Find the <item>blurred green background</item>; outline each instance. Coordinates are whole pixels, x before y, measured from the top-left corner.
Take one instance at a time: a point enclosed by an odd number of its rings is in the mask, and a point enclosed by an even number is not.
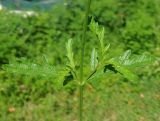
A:
[[[32,9],[36,10],[34,9],[39,10],[47,10],[51,8],[55,5],[60,2],[61,2],[62,4],[63,0],[0,0],[1,4],[7,8],[10,9],[14,9],[27,10],[31,9],[34,10]]]
[[[35,60],[40,63],[44,60],[41,56],[45,55],[48,59],[49,63],[55,65],[62,65],[66,63],[65,50],[65,44],[68,39],[73,38],[74,42],[74,52],[77,54],[75,58],[79,59],[79,46],[86,2],[83,0],[64,0],[66,1],[54,4],[46,10],[40,7],[39,9],[35,9],[36,15],[25,17],[23,15],[11,13],[8,9],[0,10],[0,121],[78,121],[78,90],[71,86],[64,87],[64,89],[56,90],[53,83],[54,79],[50,81],[36,78],[31,78],[23,76],[18,76],[13,74],[9,74],[2,70],[2,66],[9,63],[9,61],[13,61],[17,58],[25,58],[31,60]],[[129,82],[121,77],[120,75],[107,75],[95,81],[91,85],[87,85],[85,89],[84,100],[85,121],[160,121],[160,60],[158,60],[151,65],[135,70],[140,79],[136,82]],[[125,50],[130,49],[136,54],[148,53],[160,58],[160,0],[93,0],[91,8],[91,14],[100,25],[105,27],[105,42],[111,44],[110,52],[112,56],[119,54]],[[91,33],[88,32],[85,57],[86,62],[90,61],[90,54],[93,46],[97,46],[97,40],[93,37]],[[33,10],[33,7],[28,7],[27,10]],[[13,8],[8,5],[9,9],[13,9]],[[33,4],[37,4],[35,0]]]

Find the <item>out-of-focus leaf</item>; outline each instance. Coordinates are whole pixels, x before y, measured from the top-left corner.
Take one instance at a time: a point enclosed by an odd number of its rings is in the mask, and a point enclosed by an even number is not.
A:
[[[28,62],[26,62],[22,63],[24,62],[19,63],[17,62],[13,62],[15,63],[11,63],[7,65],[4,65],[3,68],[5,70],[8,72],[14,73],[27,75],[32,76],[37,76],[48,77],[52,77],[56,72],[54,67],[48,64],[42,64],[42,65],[34,63]]]
[[[64,85],[64,81],[67,81],[72,77],[67,74],[71,71],[67,68],[63,67],[64,68],[60,67],[55,67],[46,63],[46,64],[43,63],[42,65],[30,62],[25,62],[17,63],[19,62],[15,62],[13,63],[7,64],[3,66],[3,69],[6,71],[10,73],[24,75],[31,77],[41,77],[42,79],[54,81],[55,87],[59,89],[60,88]]]

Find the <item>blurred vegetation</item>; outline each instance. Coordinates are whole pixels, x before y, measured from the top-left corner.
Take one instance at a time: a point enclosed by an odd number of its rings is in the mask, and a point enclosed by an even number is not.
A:
[[[79,45],[81,36],[85,5],[85,0],[69,0],[63,5],[58,5],[53,9],[46,12],[38,12],[38,15],[24,17],[20,15],[13,14],[6,10],[0,11],[0,92],[0,120],[5,121],[77,121],[78,94],[76,89],[71,86],[68,86],[59,91],[54,89],[54,84],[52,80],[48,81],[38,78],[30,78],[7,73],[2,70],[2,65],[7,64],[11,61],[17,60],[17,58],[22,58],[30,60],[34,60],[41,64],[44,60],[44,56],[47,58],[49,63],[55,65],[61,65],[65,64],[65,56],[66,52],[65,48],[65,44],[68,39],[73,38],[74,42],[74,51],[78,60],[79,56]],[[85,113],[86,111],[85,121],[160,121],[160,60],[158,60],[150,66],[134,71],[139,75],[140,79],[139,81],[130,83],[119,75],[100,77],[102,78],[91,85],[87,85],[86,89],[88,93],[85,93]],[[105,34],[106,42],[111,44],[110,54],[117,55],[125,50],[130,49],[135,53],[148,53],[160,58],[160,7],[159,9],[160,1],[158,0],[100,0],[102,1],[94,0],[92,6],[91,15],[94,16],[97,22],[105,27]],[[97,41],[89,32],[86,46],[85,61],[90,60],[90,54],[93,45],[97,46]]]

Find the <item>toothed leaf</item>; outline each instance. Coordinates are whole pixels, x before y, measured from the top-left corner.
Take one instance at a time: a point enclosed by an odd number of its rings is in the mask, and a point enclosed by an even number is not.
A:
[[[131,52],[132,51],[128,50],[120,56],[115,58],[112,58],[111,61],[118,63],[120,65],[127,66],[128,67],[132,67],[143,66],[151,63],[155,61],[156,59],[153,57],[149,55],[143,55],[145,54],[141,55],[135,55],[131,56]]]

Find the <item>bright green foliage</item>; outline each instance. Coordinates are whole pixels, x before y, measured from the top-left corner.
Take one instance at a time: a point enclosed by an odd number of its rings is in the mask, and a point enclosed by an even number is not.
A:
[[[153,57],[145,55],[141,55],[131,56],[131,51],[129,50],[125,52],[121,55],[119,57],[115,57],[110,59],[107,59],[107,52],[110,46],[111,45],[105,46],[104,43],[104,28],[99,27],[97,23],[92,19],[90,26],[90,28],[93,33],[93,34],[97,35],[97,39],[98,39],[100,43],[100,47],[98,48],[102,51],[100,51],[100,56],[99,58],[98,54],[95,49],[92,50],[91,57],[91,68],[92,70],[88,76],[85,81],[86,81],[96,75],[98,70],[105,70],[104,73],[107,70],[110,70],[114,72],[118,72],[123,75],[123,76],[129,80],[133,81],[139,79],[136,75],[132,73],[128,67],[135,67],[147,64],[152,62],[156,60]],[[75,65],[74,56],[72,48],[72,41],[70,38],[66,44],[67,56],[67,57],[69,61],[69,64],[67,64],[64,71],[64,69],[57,69],[57,70],[53,67],[46,63],[42,63],[42,65],[31,63],[11,63],[3,69],[7,71],[15,73],[24,74],[32,76],[40,76],[48,78],[52,77],[56,80],[54,81],[58,81],[57,78],[61,77],[61,81],[57,82],[64,85],[73,80],[77,80],[77,76],[78,70],[75,69]]]
[[[100,53],[101,57],[99,57],[97,51],[96,53],[95,47],[92,51],[91,56],[91,67],[92,71],[91,72],[85,81],[86,81],[91,78],[95,76],[96,77],[97,77],[96,74],[100,75],[99,71],[98,73],[96,72],[104,69],[104,73],[108,71],[105,70],[110,70],[116,73],[118,72],[123,75],[123,76],[129,80],[134,81],[134,80],[138,80],[138,78],[135,74],[131,72],[129,67],[132,67],[143,66],[150,63],[154,62],[155,60],[156,59],[151,56],[143,55],[137,55],[131,56],[131,52],[132,51],[128,50],[118,57],[110,58],[112,59],[107,59],[107,50],[108,50],[110,45],[106,46],[104,44],[104,28],[101,29],[98,25],[98,23],[94,22],[93,18],[90,25],[90,28],[93,33],[93,34],[97,35],[97,39],[98,39],[100,43],[100,47],[98,48],[102,51]],[[73,54],[71,44],[71,40],[69,40],[67,46],[66,44],[67,52],[67,56],[70,61],[71,68],[76,66],[71,66],[74,64],[73,59]]]

